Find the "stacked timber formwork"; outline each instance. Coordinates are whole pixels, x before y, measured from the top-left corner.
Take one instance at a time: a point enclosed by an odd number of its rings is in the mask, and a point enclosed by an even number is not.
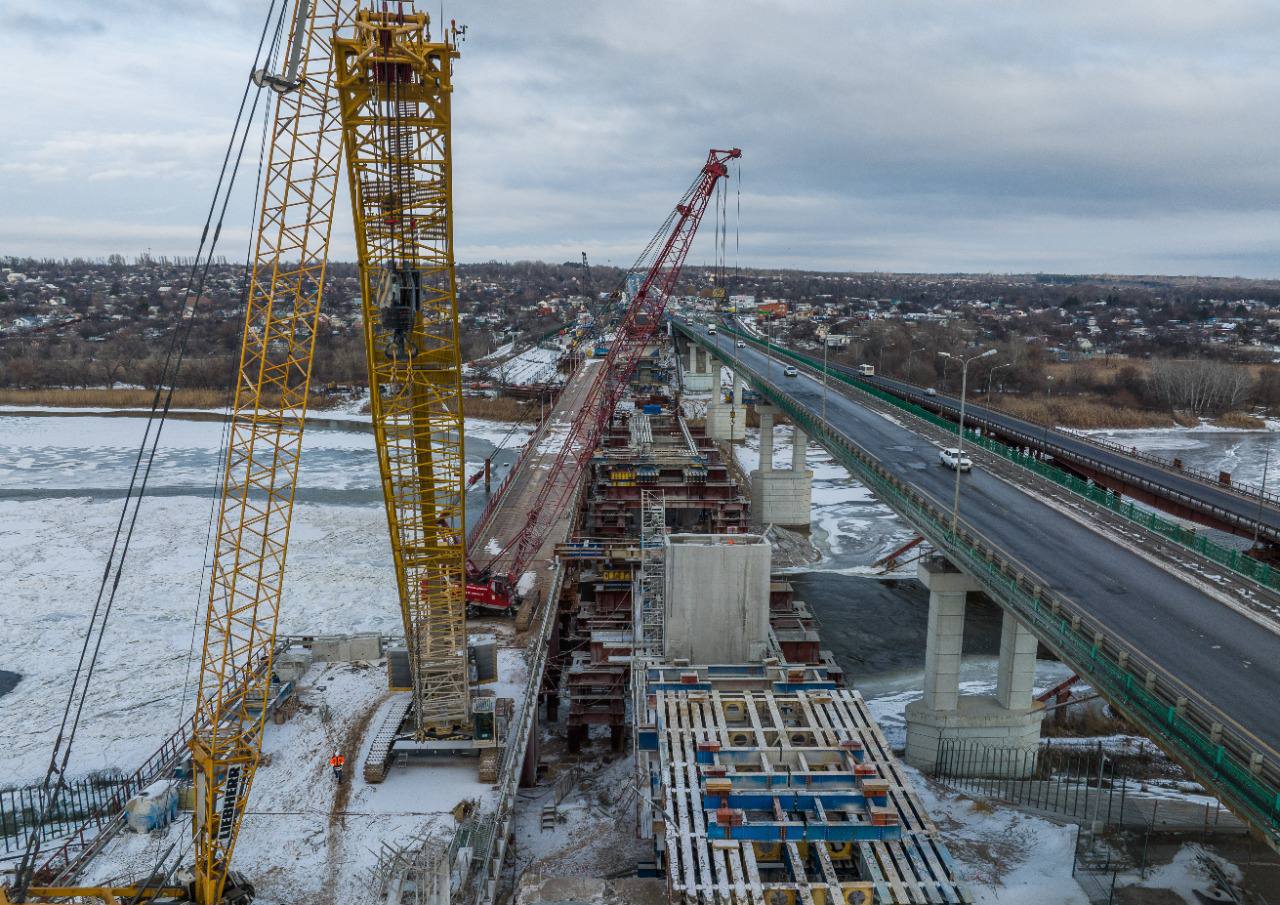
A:
[[[644,790],[640,806],[641,830],[652,834],[659,866],[666,873],[672,902],[693,902],[885,905],[891,903],[966,903],[972,899],[958,882],[947,852],[858,692],[840,686],[825,668],[766,663],[734,666],[663,666],[645,670],[643,707],[637,721],[637,766]]]

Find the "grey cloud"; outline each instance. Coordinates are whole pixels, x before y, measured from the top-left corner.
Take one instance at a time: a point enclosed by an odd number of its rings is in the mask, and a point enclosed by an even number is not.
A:
[[[735,4],[670,0],[643,4],[475,0],[446,4],[445,15],[469,24],[455,96],[458,250],[461,259],[536,256],[557,260],[577,246],[621,262],[638,250],[713,144],[743,146],[743,263],[831,268],[1187,271],[1280,276],[1277,243],[1280,173],[1274,138],[1280,131],[1280,7],[1268,0],[1079,2],[936,0],[743,0]],[[188,252],[172,235],[198,217],[265,5],[221,0],[211,6],[183,0],[160,24],[152,17],[127,53],[89,32],[66,42],[67,67],[53,66],[30,46],[29,31],[0,36],[19,73],[41,64],[43,104],[12,76],[0,76],[16,135],[40,135],[62,150],[68,139],[107,135],[101,147],[60,152],[43,179],[28,178],[50,155],[39,145],[12,144],[0,159],[0,193],[68,221],[109,213],[127,244],[150,224],[167,252]],[[59,15],[101,22],[113,34],[136,19],[141,0],[107,4],[70,0]],[[104,254],[121,249],[105,227],[96,245],[78,229],[46,253]],[[350,255],[350,237],[340,208],[335,253]],[[24,238],[0,226],[0,254]],[[95,59],[92,85],[81,81],[80,59]],[[50,104],[60,110],[57,124],[46,122]]]

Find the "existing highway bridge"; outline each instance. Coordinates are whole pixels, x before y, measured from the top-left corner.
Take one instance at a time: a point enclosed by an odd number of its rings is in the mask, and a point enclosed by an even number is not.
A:
[[[1170,462],[1124,452],[1099,442],[1030,422],[996,409],[967,402],[965,409],[966,422],[1012,443],[1046,453],[1058,463],[1117,492],[1130,496],[1180,517],[1249,538],[1255,537],[1272,544],[1280,543],[1280,512],[1274,494],[1262,496],[1260,488],[1236,485],[1221,477],[1192,472],[1176,461]],[[943,395],[930,395],[924,388],[899,380],[880,376],[858,377],[862,381],[952,420],[958,420],[959,400]],[[833,369],[852,376],[855,369],[833,365]]]
[[[984,591],[1006,609],[1274,843],[1280,836],[1280,722],[1274,702],[1280,689],[1280,636],[1274,626],[1231,602],[1188,571],[1169,565],[1076,510],[1049,501],[1049,493],[1028,492],[1028,483],[1009,479],[1010,468],[982,462],[965,478],[958,531],[949,529],[954,474],[938,465],[938,449],[926,422],[899,415],[889,418],[874,410],[875,399],[847,381],[829,377],[825,405],[822,379],[804,370],[789,378],[755,339],[738,348],[735,335],[709,335],[703,326],[677,320],[675,330],[712,353],[834,455],[953,562],[980,581]],[[1257,598],[1271,598],[1270,591],[1256,586]]]

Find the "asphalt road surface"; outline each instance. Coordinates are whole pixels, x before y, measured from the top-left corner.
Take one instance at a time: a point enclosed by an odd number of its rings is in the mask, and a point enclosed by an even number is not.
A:
[[[1054,589],[1107,626],[1109,630],[1195,690],[1270,748],[1267,757],[1280,762],[1280,709],[1280,637],[1182,579],[977,466],[962,478],[961,517]],[[878,457],[886,469],[931,497],[943,509],[951,508],[955,474],[939,464],[937,445],[860,405],[829,384],[828,421],[838,431]],[[735,356],[788,391],[791,398],[819,416],[822,410],[822,383],[804,374],[786,378],[780,361],[771,362],[757,347],[735,348],[733,336],[701,336],[716,345],[727,359]]]

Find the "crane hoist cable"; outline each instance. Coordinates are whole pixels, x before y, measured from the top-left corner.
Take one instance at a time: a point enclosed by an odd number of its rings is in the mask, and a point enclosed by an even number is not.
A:
[[[211,555],[215,529],[231,424],[231,396],[223,407],[214,482],[210,492],[209,516],[207,520],[205,544],[201,559],[202,567],[193,609],[191,635],[184,671],[183,687],[180,698],[179,725],[186,723],[188,699],[191,688],[192,666],[196,659],[196,646],[200,625],[200,619],[209,570],[212,566]],[[194,845],[194,837],[189,835],[176,856],[171,857],[176,844],[162,853],[146,876],[154,879],[153,886],[168,886]],[[258,153],[258,164],[251,197],[256,199],[260,194],[263,183],[271,116],[269,105],[264,105]],[[252,286],[252,245],[248,243],[243,268],[243,304],[247,305]],[[284,20],[282,7],[266,69],[274,72],[281,43]],[[142,900],[145,885],[132,897],[127,905],[135,905]],[[257,214],[256,208],[252,206],[248,234],[252,234]]]
[[[65,775],[111,612],[118,591],[132,537],[183,362],[233,190],[260,92],[252,92],[252,82],[246,82],[187,281],[182,304],[176,309],[171,334],[110,547],[71,684],[42,785],[44,805],[34,825],[39,828],[55,810],[66,782]],[[31,832],[18,869],[12,897],[23,902],[39,857],[41,833]],[[271,0],[255,52],[255,65],[261,61],[276,13],[276,0]]]

